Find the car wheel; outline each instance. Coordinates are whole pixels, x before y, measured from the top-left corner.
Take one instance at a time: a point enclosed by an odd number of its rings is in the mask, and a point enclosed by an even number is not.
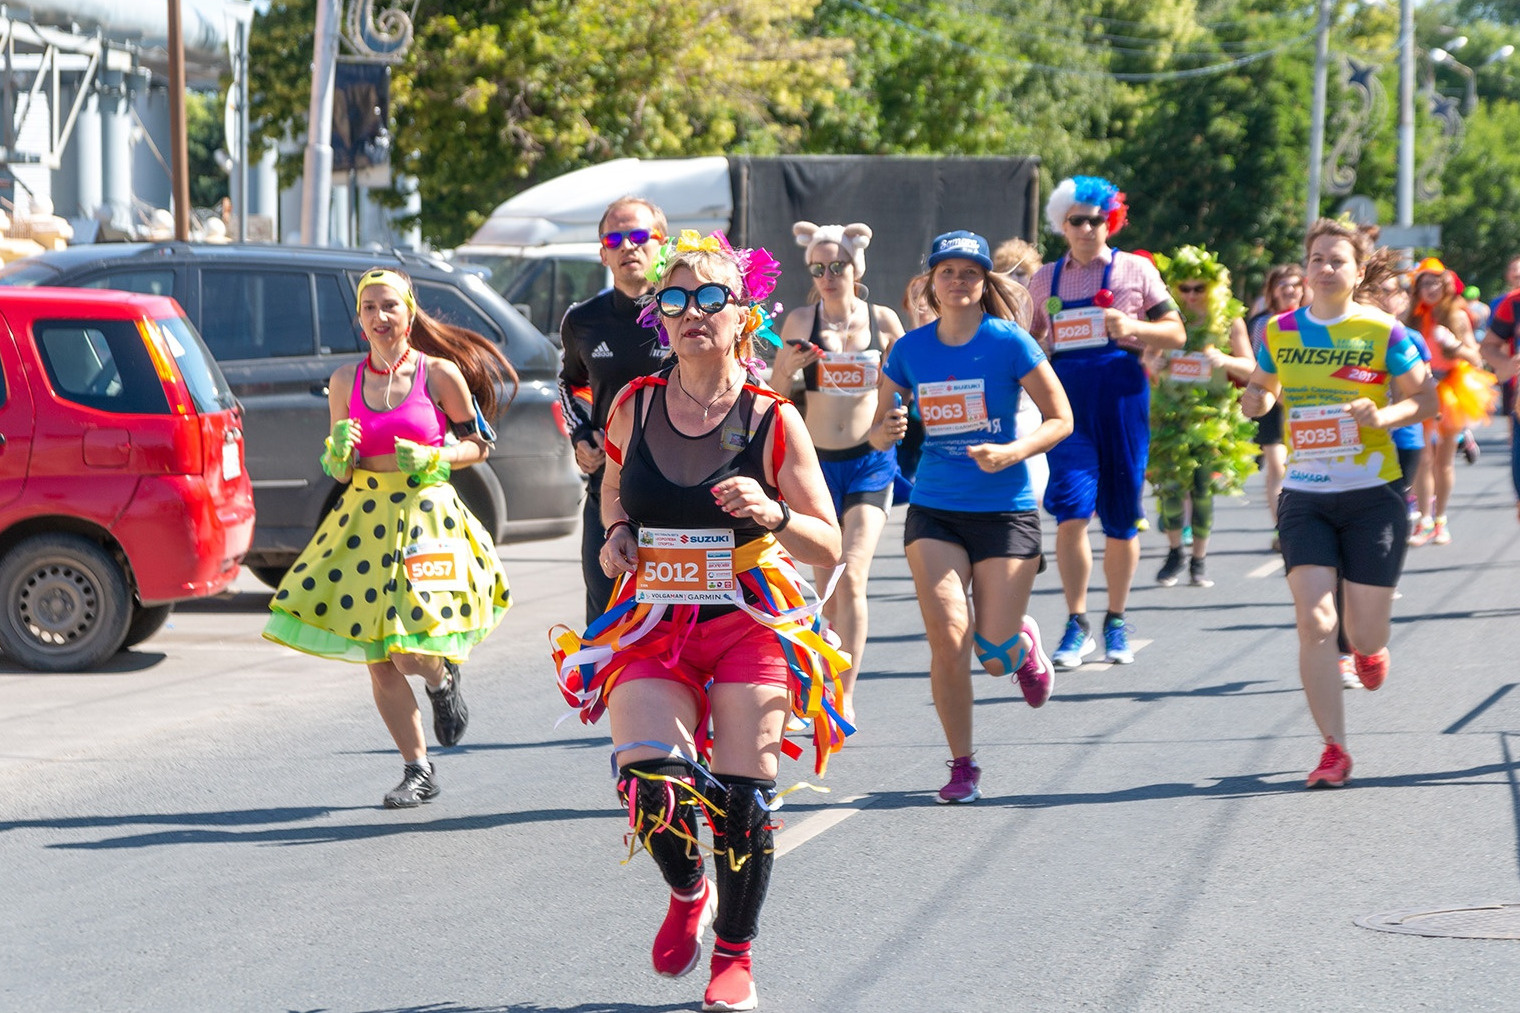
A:
[[[288,571],[289,566],[259,565],[260,566],[245,566],[257,579],[272,589],[277,589],[280,583]]]
[[[173,603],[152,606],[137,606],[134,610],[125,638],[121,646],[122,650],[133,647],[151,637],[163,627],[173,610]]]
[[[8,657],[36,671],[76,671],[93,667],[117,652],[124,641],[132,615],[132,601],[125,576],[115,559],[95,542],[71,533],[32,536],[18,543],[0,562],[0,643]]]

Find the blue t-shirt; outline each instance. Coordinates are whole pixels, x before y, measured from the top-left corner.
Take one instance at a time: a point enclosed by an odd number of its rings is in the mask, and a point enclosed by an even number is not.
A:
[[[1411,450],[1423,447],[1426,441],[1423,423],[1416,423],[1411,425],[1393,429],[1391,432],[1395,448],[1401,450]],[[1418,330],[1410,329],[1406,331],[1410,339],[1414,343],[1422,361],[1428,365],[1431,360],[1431,355],[1425,340]],[[1414,476],[1406,474],[1405,479],[1412,482]]]
[[[1027,331],[1015,323],[985,314],[977,331],[965,345],[949,346],[937,339],[937,321],[908,332],[894,343],[882,371],[896,384],[911,391],[927,433],[910,503],[942,510],[974,512],[1023,511],[1037,508],[1024,461],[994,473],[982,472],[966,449],[977,444],[1014,442],[1021,378],[1047,358]]]

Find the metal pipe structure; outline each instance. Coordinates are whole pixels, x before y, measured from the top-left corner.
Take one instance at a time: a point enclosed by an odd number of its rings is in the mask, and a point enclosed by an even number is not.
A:
[[[318,0],[312,69],[312,89],[303,172],[301,227],[301,243],[308,245],[329,246],[329,229],[332,195],[332,161],[331,135],[335,90],[335,72],[339,43],[340,0]]]
[[[187,123],[186,119],[184,54],[181,36],[181,13],[179,0],[167,0],[169,65],[169,94],[172,144],[171,168],[173,213],[176,239],[184,243],[190,239],[190,209]]]
[[[1400,64],[1397,192],[1397,225],[1406,228],[1413,225],[1415,158],[1415,120],[1414,113],[1415,61],[1413,0],[1400,0],[1401,25],[1399,40],[1399,54]]]
[[[1331,7],[1331,0],[1319,0],[1319,9],[1313,82],[1310,145],[1308,171],[1307,215],[1309,227],[1319,216],[1326,108],[1328,48]]]

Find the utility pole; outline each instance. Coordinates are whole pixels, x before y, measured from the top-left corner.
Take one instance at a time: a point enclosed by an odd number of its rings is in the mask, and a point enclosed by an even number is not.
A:
[[[188,146],[185,101],[185,77],[184,54],[181,23],[181,0],[168,0],[168,43],[170,116],[172,137],[171,152],[171,187],[176,239],[182,242],[189,240],[190,201],[188,171]]]
[[[310,112],[307,130],[308,140],[304,158],[301,239],[304,245],[328,246],[331,203],[332,153],[331,136],[335,89],[335,73],[339,44],[340,0],[317,0]]]
[[[1413,225],[1413,203],[1415,156],[1415,120],[1414,116],[1415,62],[1413,0],[1401,0],[1400,9],[1401,20],[1399,43],[1400,64],[1397,193],[1397,225],[1406,229]]]
[[[1319,213],[1326,107],[1328,47],[1331,7],[1331,0],[1319,0],[1319,9],[1313,82],[1310,145],[1308,172],[1307,216],[1309,227],[1319,217]]]

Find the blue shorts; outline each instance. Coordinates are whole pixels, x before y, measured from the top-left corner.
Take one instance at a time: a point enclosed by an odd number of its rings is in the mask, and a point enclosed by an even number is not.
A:
[[[1106,537],[1124,540],[1135,538],[1142,511],[1141,501],[1149,447],[1149,384],[1137,355],[1115,349],[1102,354],[1075,358],[1056,356],[1051,363],[1070,401],[1074,419],[1074,432],[1047,452],[1050,473],[1043,506],[1060,523],[1070,520],[1089,520],[1096,512]]]
[[[842,450],[818,449],[819,462],[833,500],[837,517],[842,518],[848,508],[863,503],[876,506],[886,512],[891,508],[894,481],[898,473],[895,451],[877,451],[868,442]]]

